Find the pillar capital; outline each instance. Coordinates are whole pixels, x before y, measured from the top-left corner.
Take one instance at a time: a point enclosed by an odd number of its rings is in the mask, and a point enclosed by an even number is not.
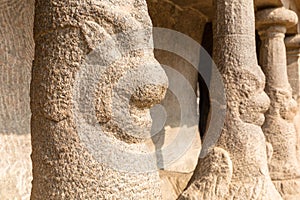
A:
[[[281,8],[275,8],[265,9],[257,12],[256,15],[256,27],[259,31],[266,32],[264,31],[271,32],[285,33],[287,28],[288,28],[297,24],[298,20],[297,14],[294,12],[283,7],[279,7]]]

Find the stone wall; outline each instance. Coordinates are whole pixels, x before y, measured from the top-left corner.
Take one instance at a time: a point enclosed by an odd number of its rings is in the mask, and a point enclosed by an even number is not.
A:
[[[2,0],[0,4],[0,69],[0,152],[1,156],[0,161],[0,199],[29,199],[31,184],[31,164],[30,155],[31,151],[30,136],[30,120],[29,93],[31,72],[31,68],[33,57],[34,46],[33,37],[33,26],[34,0]]]

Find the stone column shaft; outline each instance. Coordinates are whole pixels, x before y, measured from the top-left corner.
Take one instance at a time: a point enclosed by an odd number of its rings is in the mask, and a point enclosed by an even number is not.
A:
[[[261,46],[260,60],[260,64],[267,78],[266,83],[266,88],[270,88],[274,87],[281,88],[289,88],[290,86],[288,81],[286,63],[286,58],[285,45],[283,41],[285,36],[286,28],[283,26],[273,26],[259,32],[262,43]]]
[[[298,100],[300,96],[300,48],[300,33],[296,35],[285,38],[286,49],[287,53],[287,71],[289,82],[292,88],[293,96],[295,100]]]
[[[294,124],[296,129],[297,135],[297,153],[298,163],[300,160],[300,34],[296,34],[298,35],[291,36],[286,38],[285,41],[287,52],[287,68],[289,81],[291,85],[293,92],[293,98],[297,101],[298,105],[297,114],[294,119]]]
[[[269,100],[267,96],[264,92],[264,86],[265,82],[263,73],[258,65],[256,56],[255,45],[255,30],[254,9],[253,0],[214,0],[215,14],[213,23],[214,29],[214,45],[213,58],[222,76],[225,87],[227,107],[225,122],[221,135],[216,146],[210,150],[207,156],[199,161],[190,186],[182,196],[182,199],[247,199],[281,199],[270,179],[267,163],[266,145],[264,135],[260,127],[263,123],[264,119],[264,113],[268,108],[269,104]]]
[[[274,9],[268,9],[260,11],[256,14],[257,20],[257,26],[262,43],[260,50],[260,64],[266,76],[266,85],[265,90],[271,100],[271,106],[265,115],[266,119],[262,127],[267,140],[273,146],[273,154],[269,164],[270,173],[273,181],[278,190],[284,198],[289,199],[289,195],[300,195],[299,185],[295,184],[295,179],[299,178],[300,171],[296,156],[296,131],[293,122],[295,114],[297,103],[292,97],[292,90],[288,80],[286,56],[286,50],[284,40],[285,34],[287,27],[294,26],[297,22],[297,16],[295,13],[284,8],[276,8]],[[294,191],[290,190],[294,187]]]

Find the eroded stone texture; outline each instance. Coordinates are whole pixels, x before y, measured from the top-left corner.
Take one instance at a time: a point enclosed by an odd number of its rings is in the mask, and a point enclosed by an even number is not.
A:
[[[293,121],[297,110],[297,103],[292,97],[292,89],[288,79],[286,55],[286,50],[284,42],[285,33],[287,28],[297,23],[297,16],[295,13],[284,8],[278,8],[274,9],[268,9],[260,11],[256,14],[257,20],[257,26],[262,43],[260,50],[260,64],[266,76],[266,85],[265,90],[271,100],[271,106],[265,115],[266,119],[262,127],[267,140],[273,146],[273,154],[269,164],[269,168],[272,179],[277,189],[283,197],[285,199],[295,199],[299,198],[300,190],[299,184],[300,170],[299,164],[297,159],[296,146],[297,136]]]
[[[36,0],[34,34],[36,45],[36,50],[31,87],[32,131],[33,188],[31,195],[31,199],[161,199],[160,185],[158,171],[143,171],[144,163],[148,160],[140,160],[136,163],[130,161],[125,157],[120,157],[119,163],[109,163],[117,165],[111,166],[101,160],[117,158],[117,152],[121,153],[128,152],[138,156],[149,151],[144,143],[149,137],[151,122],[149,108],[160,101],[164,96],[167,85],[167,79],[159,64],[154,58],[153,49],[151,45],[152,25],[147,12],[146,2],[142,0],[98,1],[91,0],[73,1],[52,0],[48,1]],[[84,112],[84,104],[82,113],[78,113],[77,106],[83,98],[95,106],[96,122],[103,130],[95,133],[97,137],[90,139],[83,134],[89,134],[89,129],[76,121],[80,114],[90,114]],[[89,74],[86,78],[91,81],[95,78],[96,85],[79,85],[76,91],[77,77],[85,71],[89,66],[93,66],[90,70],[96,69],[94,73]],[[92,143],[99,139],[109,141],[94,147]],[[109,42],[105,49],[98,46],[99,42]],[[111,149],[105,149],[98,152],[102,145],[108,145]],[[128,168],[118,168],[118,164],[126,164]],[[121,32],[125,34],[113,38],[113,35]],[[84,92],[90,88],[94,89],[91,94]],[[95,60],[84,60],[95,55]],[[133,118],[132,123],[127,123],[128,118]],[[79,98],[74,98],[76,93],[80,94]],[[134,35],[142,30],[142,35]],[[127,107],[131,108],[127,114]]]
[[[266,141],[260,126],[264,123],[264,113],[267,109],[269,105],[269,99],[263,90],[265,81],[264,76],[258,65],[255,50],[255,43],[254,8],[252,0],[215,0],[214,36],[214,60],[219,70],[222,75],[225,86],[227,101],[227,114],[225,124],[220,138],[216,147],[212,147],[204,159],[199,159],[198,164],[189,186],[179,199],[270,199],[281,199],[270,178],[267,164]]]
[[[34,46],[32,28],[33,30],[34,0],[2,0],[0,3],[0,90],[0,182],[0,199],[29,199],[31,184],[31,164],[30,155],[31,151],[30,138],[30,118],[29,95],[29,88]]]

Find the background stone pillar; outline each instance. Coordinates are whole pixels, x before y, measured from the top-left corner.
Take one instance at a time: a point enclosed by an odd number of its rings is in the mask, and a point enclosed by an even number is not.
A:
[[[264,123],[264,113],[268,108],[269,104],[269,100],[264,91],[265,78],[257,62],[255,43],[255,30],[254,9],[253,0],[214,0],[215,12],[213,24],[214,28],[214,45],[213,58],[222,76],[225,87],[227,107],[225,122],[221,135],[216,146],[209,149],[209,153],[204,158],[199,159],[197,167],[188,188],[182,195],[181,199],[265,199],[272,200],[281,198],[271,181],[268,170],[265,138],[260,126]]]
[[[297,101],[300,97],[300,59],[299,61],[300,55],[300,36],[298,33],[297,35],[291,36],[285,38],[286,51],[287,55],[287,71],[289,82],[292,88],[293,98]]]
[[[184,121],[189,118],[199,117],[197,111],[197,102],[198,66],[194,66],[183,58],[172,52],[156,49],[155,52],[155,57],[165,68],[171,88],[176,88],[178,94],[186,94],[189,90],[189,96],[182,96],[183,101],[170,90],[167,91],[165,99],[161,103],[166,111],[166,121],[162,130],[153,137],[153,143],[157,150],[158,165],[161,169],[159,174],[162,181],[163,198],[168,200],[171,199],[176,199],[185,188],[188,182],[191,177],[196,166],[201,147],[201,142],[198,127],[198,122],[187,124]],[[147,0],[150,15],[154,27],[160,27],[173,30],[190,37],[198,43],[201,44],[205,25],[207,21],[207,17],[197,10],[189,7],[182,8],[171,1],[165,0],[158,1],[154,0]],[[193,143],[189,147],[179,158],[170,163],[167,162],[167,154],[160,155],[161,150],[173,143],[182,130],[192,133],[188,135],[193,135],[194,139]],[[179,42],[170,40],[168,45],[174,49],[178,48]],[[189,53],[186,53],[194,56],[195,52],[189,52],[189,47],[181,46],[181,49]],[[169,155],[178,153],[178,145],[174,148],[170,150]],[[188,110],[183,111],[183,104],[187,105]],[[182,119],[182,113],[186,113],[184,119]],[[191,89],[185,87],[187,83]],[[183,145],[186,141],[180,141]]]
[[[300,35],[298,34],[296,35],[287,37],[285,40],[286,47],[287,53],[287,69],[289,81],[291,85],[294,99],[298,102],[298,106],[297,114],[294,119],[294,124],[296,129],[297,135],[297,153],[298,163],[300,160]]]
[[[285,199],[299,198],[300,192],[300,184],[299,180],[300,174],[300,170],[296,153],[296,131],[293,122],[297,108],[297,103],[292,97],[292,90],[288,80],[286,54],[286,50],[284,42],[285,33],[287,28],[297,23],[297,15],[293,12],[284,8],[276,8],[259,11],[256,16],[257,26],[262,43],[260,50],[260,64],[266,76],[266,85],[265,90],[271,100],[271,106],[265,115],[266,119],[262,127],[267,140],[273,146],[273,154],[269,164],[269,168],[272,179],[277,189]]]

